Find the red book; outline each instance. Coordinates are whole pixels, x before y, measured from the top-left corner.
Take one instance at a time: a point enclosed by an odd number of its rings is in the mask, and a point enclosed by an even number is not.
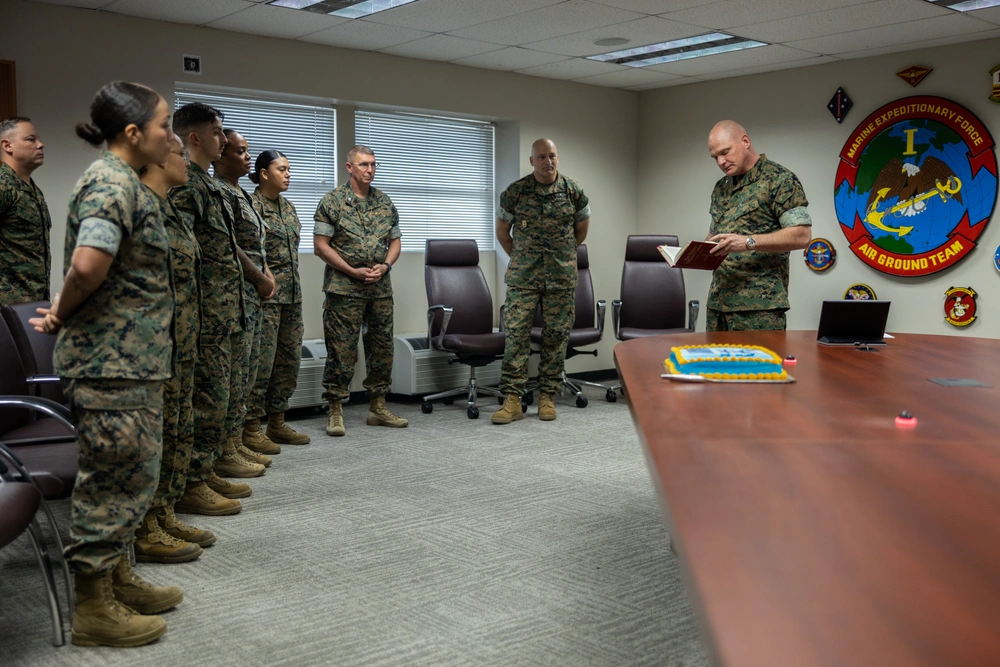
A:
[[[712,255],[710,252],[718,243],[707,241],[690,241],[683,248],[663,245],[656,247],[670,265],[676,268],[687,269],[714,270],[726,259],[727,254]]]

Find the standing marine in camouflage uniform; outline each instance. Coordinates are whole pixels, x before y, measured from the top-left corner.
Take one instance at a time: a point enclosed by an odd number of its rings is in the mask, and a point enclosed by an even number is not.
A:
[[[234,431],[238,405],[230,399],[239,387],[238,366],[235,374],[233,359],[243,355],[244,316],[243,277],[233,230],[233,213],[227,199],[206,171],[213,160],[219,159],[226,141],[222,126],[223,114],[212,106],[191,102],[174,113],[173,128],[190,153],[189,183],[171,190],[169,198],[185,227],[194,231],[201,258],[198,281],[201,294],[201,321],[193,391],[194,443],[185,492],[175,507],[178,512],[211,515],[237,514],[243,507],[237,499],[249,496],[252,490],[245,484],[233,484],[214,473],[214,466],[222,455],[224,446]]]
[[[239,179],[251,172],[251,162],[247,140],[241,134],[226,128],[225,133],[227,141],[222,157],[214,163],[215,179],[220,189],[228,199],[234,214],[234,230],[245,281],[243,286],[246,317],[243,353],[238,360],[240,382],[236,396],[230,399],[238,401],[239,409],[234,426],[234,431],[226,445],[223,457],[216,465],[216,472],[223,476],[238,477],[254,477],[263,474],[264,468],[271,465],[271,458],[265,454],[277,454],[281,449],[262,434],[259,422],[251,420],[250,426],[246,427],[247,404],[250,398],[250,392],[255,383],[259,354],[261,318],[261,300],[273,297],[275,286],[274,278],[267,266],[264,246],[265,228],[263,218],[250,196],[239,184]]]
[[[42,192],[31,178],[32,173],[44,163],[44,146],[34,125],[26,117],[13,117],[0,122],[0,305],[49,300],[49,287],[51,263],[50,236],[51,222],[49,211]]]
[[[315,212],[314,251],[326,263],[324,279],[324,336],[328,353],[323,376],[324,396],[331,408],[326,432],[329,436],[345,435],[341,403],[350,397],[349,389],[353,377],[359,333],[366,327],[363,337],[367,374],[364,384],[371,398],[366,424],[404,428],[409,422],[392,414],[385,406],[385,396],[390,388],[393,356],[393,305],[391,281],[388,275],[400,252],[401,244],[397,210],[387,195],[371,186],[377,167],[373,151],[367,146],[355,146],[348,152],[346,166],[351,180],[326,194]]]
[[[543,334],[538,380],[539,396],[539,419],[547,421],[556,419],[553,396],[561,387],[561,378],[567,345],[575,314],[574,292],[578,279],[576,247],[583,243],[589,228],[590,210],[588,198],[579,184],[559,174],[557,148],[551,140],[541,139],[534,142],[529,160],[534,172],[513,183],[501,194],[496,229],[497,239],[511,258],[506,274],[507,295],[504,308],[505,352],[501,370],[500,390],[505,394],[504,404],[492,417],[493,424],[506,424],[523,418],[521,399],[527,382],[530,347],[530,331],[539,303],[542,310]]]
[[[250,180],[258,185],[253,195],[255,203],[263,213],[267,229],[265,244],[269,267],[275,276],[276,288],[274,296],[263,304],[260,351],[256,382],[248,405],[247,423],[252,425],[255,420],[259,430],[259,420],[266,415],[268,424],[266,436],[274,443],[303,445],[310,442],[310,436],[295,431],[285,424],[284,417],[290,397],[295,391],[300,364],[304,329],[302,311],[302,298],[298,267],[298,253],[301,225],[294,206],[280,194],[288,189],[290,181],[290,168],[287,158],[276,150],[267,150],[258,155]]]
[[[730,255],[714,272],[707,305],[706,331],[742,330],[783,330],[786,326],[785,313],[788,309],[789,251],[805,248],[811,237],[811,220],[806,209],[808,202],[800,182],[792,172],[755,151],[745,129],[735,121],[720,121],[711,131],[708,141],[709,153],[726,176],[718,181],[712,193],[710,211],[712,220],[708,240],[720,244],[711,252]]]
[[[139,562],[179,563],[194,560],[201,555],[203,549],[217,540],[211,531],[197,529],[180,521],[174,513],[174,506],[184,493],[194,441],[192,398],[200,314],[198,281],[199,249],[193,231],[185,227],[176,211],[167,199],[169,188],[186,184],[188,177],[188,157],[179,139],[174,137],[165,163],[148,165],[141,170],[141,180],[157,200],[170,244],[170,257],[174,286],[174,340],[173,377],[164,383],[163,402],[163,441],[159,479],[153,501],[136,533],[135,554]]]
[[[84,646],[138,646],[152,641],[166,632],[166,622],[157,614],[178,604],[184,596],[178,587],[155,587],[138,577],[130,567],[127,551],[154,495],[161,456],[163,383],[171,374],[173,296],[169,241],[154,195],[140,183],[137,170],[148,164],[165,160],[171,136],[168,105],[149,87],[115,81],[99,90],[91,106],[92,122],[77,124],[76,133],[96,147],[107,141],[107,151],[83,173],[70,199],[66,230],[64,287],[50,308],[39,308],[40,317],[30,320],[36,330],[52,334],[61,331],[54,350],[54,371],[62,378],[77,432],[79,469],[72,496],[70,542],[65,555],[76,576],[71,642]]]

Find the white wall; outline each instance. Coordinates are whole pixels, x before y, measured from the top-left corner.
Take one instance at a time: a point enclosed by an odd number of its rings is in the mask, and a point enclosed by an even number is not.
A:
[[[842,147],[856,126],[869,114],[890,101],[914,95],[936,95],[956,101],[978,115],[996,139],[1000,137],[1000,106],[986,100],[991,93],[989,69],[1000,62],[1000,41],[992,40],[841,62],[641,93],[639,131],[638,230],[643,233],[676,233],[682,242],[707,235],[709,199],[713,186],[722,175],[708,155],[707,134],[716,121],[731,117],[745,126],[757,150],[794,171],[802,182],[810,204],[814,237],[827,237],[838,251],[835,266],[818,274],[805,267],[800,251],[791,254],[789,329],[815,329],[822,299],[840,299],[848,286],[858,282],[870,285],[881,299],[893,300],[888,327],[890,331],[969,335],[994,338],[1000,336],[1000,277],[991,260],[1000,240],[1000,222],[989,222],[972,253],[952,268],[923,278],[899,278],[871,269],[852,253],[838,224],[833,203],[834,180]],[[956,329],[943,320],[944,291],[953,286],[970,286],[977,290],[980,319],[967,328]],[[855,104],[840,126],[825,106],[841,85]],[[710,273],[686,271],[687,298],[707,299]],[[914,89],[894,75],[914,63],[934,70]]]
[[[73,133],[75,123],[86,118],[93,94],[106,82],[121,78],[146,83],[169,99],[177,81],[330,98],[347,107],[353,104],[378,104],[478,116],[500,121],[498,152],[498,192],[513,179],[530,171],[527,159],[532,141],[546,135],[559,144],[562,172],[585,185],[594,213],[588,242],[598,298],[616,299],[625,237],[632,231],[636,217],[637,93],[371,53],[126,17],[110,13],[12,0],[0,0],[0,25],[7,26],[0,47],[0,59],[16,60],[19,113],[33,118],[46,144],[46,164],[34,174],[47,199],[53,218],[53,288],[61,286],[66,204],[76,180],[97,154]],[[404,253],[393,273],[397,332],[423,331],[427,327],[422,253]],[[300,265],[304,288],[306,337],[322,337],[322,264],[315,256],[302,255]],[[570,362],[570,371],[613,367],[610,335],[600,345],[600,358],[581,357]],[[495,298],[501,291],[502,276],[493,253],[484,253],[480,260]],[[184,75],[181,71],[181,54],[202,55],[204,76]],[[339,136],[339,146],[346,150],[354,137]]]

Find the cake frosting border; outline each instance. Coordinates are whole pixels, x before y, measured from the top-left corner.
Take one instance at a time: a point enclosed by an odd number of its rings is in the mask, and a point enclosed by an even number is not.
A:
[[[772,350],[761,345],[703,344],[699,345],[671,346],[671,356],[676,356],[674,351],[686,349],[711,349],[716,348],[754,350],[765,352],[771,357],[767,360],[753,359],[738,359],[717,357],[705,359],[700,359],[697,363],[713,362],[740,363],[748,362],[761,363],[776,363],[780,369],[780,373],[698,373],[696,374],[707,379],[736,381],[740,380],[763,381],[782,381],[787,380],[789,376],[782,365],[782,358]],[[664,368],[671,374],[684,375],[683,366],[692,361],[684,361],[677,357],[682,369],[677,369],[670,357],[664,360]]]

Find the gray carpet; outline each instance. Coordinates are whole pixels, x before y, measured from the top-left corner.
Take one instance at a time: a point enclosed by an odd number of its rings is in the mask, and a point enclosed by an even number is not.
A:
[[[577,410],[568,399],[557,399],[558,421],[540,423],[533,405],[524,421],[501,427],[489,424],[494,399],[482,398],[483,418],[468,421],[463,407],[437,405],[432,415],[421,414],[419,403],[390,404],[411,426],[398,430],[365,426],[366,405],[351,405],[345,410],[346,438],[324,436],[325,416],[303,415],[292,425],[314,437],[312,445],[284,448],[264,477],[252,481],[254,492],[240,515],[216,518],[181,516],[194,524],[215,531],[219,539],[197,562],[177,565],[138,565],[138,572],[153,583],[182,585],[186,600],[165,616],[170,630],[158,643],[136,649],[53,648],[41,580],[26,536],[0,551],[0,665],[157,665],[180,664],[276,665],[705,665],[709,663],[669,542],[627,405],[606,403],[600,390],[589,390],[590,407]],[[62,528],[68,526],[68,500],[53,504]]]

